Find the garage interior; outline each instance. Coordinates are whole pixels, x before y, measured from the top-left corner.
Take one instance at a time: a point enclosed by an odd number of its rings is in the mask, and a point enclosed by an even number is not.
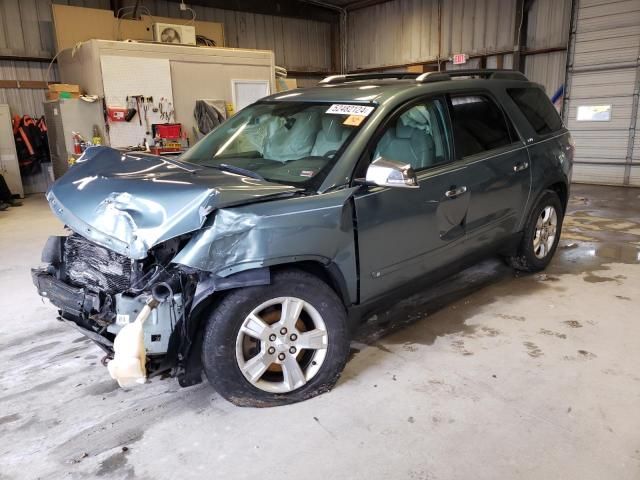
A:
[[[232,478],[391,478],[421,480],[483,478],[639,479],[640,475],[640,384],[638,339],[640,335],[640,139],[640,1],[634,0],[282,0],[276,1],[174,0],[0,0],[0,172],[19,205],[0,211],[0,429],[0,479],[45,478]],[[506,69],[519,71],[544,87],[575,141],[573,177],[562,235],[550,267],[537,274],[519,274],[497,259],[486,260],[368,317],[355,334],[345,369],[333,391],[301,403],[268,409],[239,408],[221,399],[207,382],[181,389],[174,378],[154,377],[145,385],[121,389],[100,362],[105,354],[93,342],[55,319],[57,310],[39,299],[30,275],[49,236],[66,234],[63,226],[50,210],[44,193],[95,140],[116,148],[151,146],[158,153],[187,150],[203,136],[193,108],[203,100],[224,120],[268,93],[302,91],[328,76],[350,73],[424,73],[459,69]],[[24,161],[14,140],[26,118],[46,121],[46,155]],[[199,47],[154,43],[152,23],[193,24]],[[166,133],[161,124],[180,125],[179,133]],[[134,109],[139,113],[127,122],[116,119]]]

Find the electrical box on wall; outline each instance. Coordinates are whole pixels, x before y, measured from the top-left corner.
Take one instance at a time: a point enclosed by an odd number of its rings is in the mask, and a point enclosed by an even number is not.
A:
[[[196,45],[195,27],[190,25],[169,24],[163,23],[154,23],[153,26],[154,38],[155,42],[188,45]]]

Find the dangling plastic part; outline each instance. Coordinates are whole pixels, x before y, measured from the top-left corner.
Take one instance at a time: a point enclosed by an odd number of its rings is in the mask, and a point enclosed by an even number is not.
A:
[[[146,353],[144,345],[143,324],[160,302],[156,298],[150,297],[134,322],[125,325],[116,336],[114,343],[114,357],[107,365],[111,377],[116,380],[121,387],[131,386],[135,384],[144,384],[146,381]]]

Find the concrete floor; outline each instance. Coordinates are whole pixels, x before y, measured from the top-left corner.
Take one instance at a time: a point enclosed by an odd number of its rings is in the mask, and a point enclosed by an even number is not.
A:
[[[28,266],[38,263],[40,250],[47,236],[62,231],[41,197],[28,198],[25,206],[0,214],[0,479],[117,478],[162,479],[176,478],[435,479],[638,479],[640,475],[640,288],[640,190],[574,186],[561,246],[550,268],[544,274],[520,276],[495,261],[486,261],[368,321],[353,343],[352,357],[337,387],[328,394],[294,406],[262,410],[237,408],[219,398],[207,384],[181,390],[174,379],[157,380],[128,392],[117,387],[100,364],[101,351],[72,330],[56,322],[54,308],[39,301],[30,281]]]

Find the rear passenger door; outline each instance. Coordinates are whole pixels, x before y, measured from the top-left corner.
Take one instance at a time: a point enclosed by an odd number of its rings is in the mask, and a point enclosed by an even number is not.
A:
[[[466,221],[466,232],[465,249],[466,253],[494,246],[519,230],[521,220],[526,209],[531,187],[531,172],[527,150],[510,120],[489,92],[479,92],[450,95],[449,100],[457,157],[466,166],[465,177],[465,184],[470,194],[470,203]]]

